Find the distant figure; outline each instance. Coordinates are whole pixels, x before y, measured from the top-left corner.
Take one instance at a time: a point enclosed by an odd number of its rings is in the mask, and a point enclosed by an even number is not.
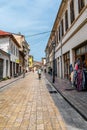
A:
[[[70,69],[70,75],[72,73],[73,69],[73,67],[71,63],[69,67]]]
[[[44,69],[44,73],[46,73],[46,69]]]
[[[25,76],[25,69],[23,69],[23,79]]]
[[[38,72],[38,78],[41,79],[41,69],[39,67]]]
[[[74,78],[73,80],[74,76],[74,71],[72,71],[70,77],[72,88],[74,85]]]

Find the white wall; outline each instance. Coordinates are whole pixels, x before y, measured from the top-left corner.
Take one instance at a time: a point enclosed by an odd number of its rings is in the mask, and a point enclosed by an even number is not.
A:
[[[72,38],[71,37],[69,41],[67,41],[66,45],[65,43],[62,49],[63,50],[63,54],[75,47],[79,45],[86,40],[87,40],[87,24],[84,25],[86,26],[83,26]]]
[[[85,0],[85,4],[87,5],[87,0]]]
[[[19,60],[19,53],[18,56],[14,55],[15,54],[10,53],[11,55],[10,59],[12,62],[16,62],[16,60]],[[16,45],[14,46],[18,49],[16,50],[19,50],[16,44],[11,40],[9,42],[10,46],[11,44]]]
[[[64,43],[72,34],[81,24],[82,22],[83,24],[83,22],[87,17],[87,12],[85,11],[76,22],[71,28],[68,32],[64,37],[62,43]]]
[[[0,49],[1,49],[8,53],[10,52],[10,45],[13,44],[15,45],[17,49],[18,49],[17,45],[9,38],[0,38]],[[11,55],[10,60],[14,62],[16,62],[16,60],[19,60],[19,53],[18,56],[14,55],[15,54],[10,53]],[[9,41],[9,39],[10,39],[10,40]]]
[[[12,68],[13,66],[13,61],[15,64],[15,73],[16,71],[16,63],[19,63],[16,61],[19,61],[19,49],[17,45],[15,43],[10,37],[8,38],[3,37],[5,38],[0,38],[0,49],[1,49],[10,54],[10,61],[12,61]],[[13,55],[11,52],[11,47],[10,49],[11,45],[12,43],[15,47],[15,48],[17,48],[18,55],[16,55],[16,49],[14,49],[15,51],[15,52]],[[6,72],[5,73],[6,63],[4,58],[4,71],[3,76],[4,76]],[[12,75],[13,73],[13,68],[12,70]],[[9,66],[10,68],[10,64],[9,62]],[[10,73],[10,70],[9,71]]]
[[[1,49],[8,53],[9,43],[9,38],[0,38],[0,49]]]

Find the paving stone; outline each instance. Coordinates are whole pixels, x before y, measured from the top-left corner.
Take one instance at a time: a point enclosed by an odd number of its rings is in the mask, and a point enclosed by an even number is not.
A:
[[[69,125],[72,125],[72,120],[73,122],[73,126],[74,128],[75,119],[71,120],[67,114],[67,113],[69,110],[69,115],[71,111],[72,113],[72,109],[68,108],[67,104],[66,103],[64,104],[62,97],[61,97],[56,94],[51,94],[50,95],[49,90],[46,85],[48,83],[46,79],[42,77],[41,81],[40,81],[36,78],[37,76],[37,74],[35,74],[31,73],[23,79],[20,80],[11,85],[2,91],[0,93],[0,108],[1,106],[0,112],[3,116],[4,119],[3,120],[0,114],[0,118],[0,122],[2,122],[2,125],[0,126],[1,130],[3,128],[5,128],[5,130],[7,125],[7,129],[11,130],[53,130],[67,130],[67,128],[71,128]],[[59,81],[58,81],[61,88],[61,90],[62,94],[71,100],[73,95],[77,93],[77,91],[76,90],[70,91],[66,91],[65,88],[67,85],[68,84],[64,83],[65,87],[60,84],[63,82]],[[65,117],[67,118],[69,124],[67,127],[67,122],[62,118]],[[81,106],[78,98],[78,104],[76,105],[79,105],[81,110]],[[75,96],[72,101],[73,102],[75,103]],[[84,127],[82,122],[82,126],[85,130],[86,124],[85,127]],[[71,114],[72,117],[76,116],[72,114]],[[77,128],[80,127],[79,123],[77,127]],[[64,108],[66,110],[65,114],[64,112]],[[61,109],[58,108],[62,105]],[[86,99],[84,95],[84,100]],[[54,90],[52,87],[51,90]],[[83,104],[86,103],[85,101]],[[63,113],[64,115],[60,114]],[[72,95],[70,93],[71,91]],[[68,97],[71,96],[71,98]],[[81,96],[82,98],[82,93]]]

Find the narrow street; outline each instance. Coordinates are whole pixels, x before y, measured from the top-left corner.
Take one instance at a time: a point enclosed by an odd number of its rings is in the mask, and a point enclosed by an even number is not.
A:
[[[29,75],[26,75],[25,78],[22,78],[11,84],[7,86],[0,90],[0,130],[87,130],[87,123],[61,96],[60,94],[56,92],[56,91],[53,87],[48,81],[43,74],[41,80],[38,79],[38,77],[37,73],[30,72]]]

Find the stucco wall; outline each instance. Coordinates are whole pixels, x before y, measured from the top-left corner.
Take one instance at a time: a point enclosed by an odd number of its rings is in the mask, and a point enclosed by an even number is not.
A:
[[[0,38],[0,49],[1,49],[8,53],[9,42],[9,38]]]
[[[62,49],[63,50],[63,54],[69,50],[79,45],[86,40],[87,40],[87,24],[84,25],[86,26],[83,26],[72,38],[71,37],[69,41],[67,41],[66,45],[65,43]]]

